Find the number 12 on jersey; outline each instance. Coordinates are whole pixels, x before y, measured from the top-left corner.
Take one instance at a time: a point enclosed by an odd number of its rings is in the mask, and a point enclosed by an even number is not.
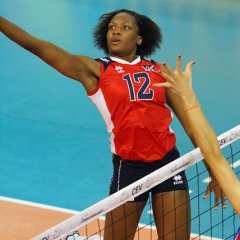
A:
[[[149,89],[150,82],[151,84],[150,78],[148,74],[144,72],[139,72],[141,73],[136,73],[133,75],[133,79],[132,79],[130,74],[127,74],[123,76],[123,80],[126,80],[128,86],[130,98],[130,101],[143,100],[149,100],[153,99],[154,95],[154,91],[150,88]],[[137,83],[141,84],[141,86],[135,96],[135,94],[133,81]]]

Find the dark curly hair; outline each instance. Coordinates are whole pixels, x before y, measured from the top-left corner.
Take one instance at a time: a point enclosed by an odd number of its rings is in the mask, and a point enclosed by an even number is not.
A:
[[[117,14],[120,13],[124,12],[129,14],[135,17],[137,21],[137,23],[139,30],[139,34],[142,38],[143,40],[141,45],[138,45],[136,54],[141,56],[142,57],[149,56],[155,52],[157,48],[160,49],[160,45],[162,41],[162,37],[161,30],[157,25],[155,22],[154,22],[149,18],[144,15],[141,15],[133,11],[122,9],[123,10],[118,10],[108,13],[104,14],[98,19],[98,23],[94,29],[93,28],[94,46],[99,49],[103,50],[105,54],[109,54],[107,43],[107,38],[108,26],[113,17]]]

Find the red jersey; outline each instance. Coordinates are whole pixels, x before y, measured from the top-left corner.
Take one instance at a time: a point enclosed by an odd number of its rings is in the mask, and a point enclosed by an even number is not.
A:
[[[114,57],[107,57],[96,60],[100,62],[101,70],[98,87],[94,91],[88,94],[89,97],[99,110],[107,126],[107,129],[110,134],[110,147],[112,152],[124,159],[133,160],[139,160],[149,162],[161,159],[175,146],[176,140],[175,135],[169,126],[172,120],[172,116],[171,112],[166,105],[165,88],[152,87],[153,83],[166,82],[157,72],[160,68],[159,64],[151,60],[144,59],[139,57],[131,63],[125,61]]]

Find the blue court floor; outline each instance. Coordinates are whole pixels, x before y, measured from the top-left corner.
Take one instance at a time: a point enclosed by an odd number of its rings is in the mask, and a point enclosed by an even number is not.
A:
[[[10,41],[0,33],[0,195],[7,197],[76,210],[81,210],[106,197],[111,176],[111,155],[106,127],[100,115],[88,98],[82,86],[77,82],[64,77],[37,58]],[[100,0],[0,0],[0,14],[35,36],[50,41],[72,53],[87,55],[93,58],[101,57],[105,55],[93,46],[92,30],[96,24],[100,15],[117,9],[126,8],[148,16],[154,20],[162,29],[163,41],[161,49],[151,58],[159,62],[165,61],[174,67],[176,56],[181,53],[184,64],[193,59],[196,63],[193,68],[193,85],[206,115],[218,135],[240,124],[240,1],[206,0],[151,0],[147,1],[137,0]],[[177,145],[182,155],[189,152],[193,147],[175,117],[171,126],[177,136]],[[199,188],[203,193],[207,185],[206,180],[207,174],[202,176],[200,186],[190,186],[193,193]],[[206,231],[205,235],[212,235],[217,238],[221,237],[223,229],[218,229],[211,233]],[[211,213],[213,218],[219,218],[223,214],[221,209]],[[224,232],[232,231],[232,223],[225,222]],[[192,233],[198,233],[200,228],[198,223],[192,225]],[[188,177],[195,174],[195,168],[191,168],[187,170]],[[141,220],[149,219],[147,211]],[[202,207],[209,201],[201,199]],[[201,229],[207,222],[203,219],[201,223]],[[240,160],[239,154],[233,161]],[[239,143],[234,148],[240,149]],[[232,211],[228,203],[228,211]],[[204,164],[198,164],[201,169]],[[193,215],[195,208],[193,202]]]

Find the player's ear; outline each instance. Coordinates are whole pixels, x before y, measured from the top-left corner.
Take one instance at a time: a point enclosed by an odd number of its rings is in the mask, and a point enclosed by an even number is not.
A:
[[[138,36],[137,45],[141,45],[142,43],[142,37],[140,36]]]

